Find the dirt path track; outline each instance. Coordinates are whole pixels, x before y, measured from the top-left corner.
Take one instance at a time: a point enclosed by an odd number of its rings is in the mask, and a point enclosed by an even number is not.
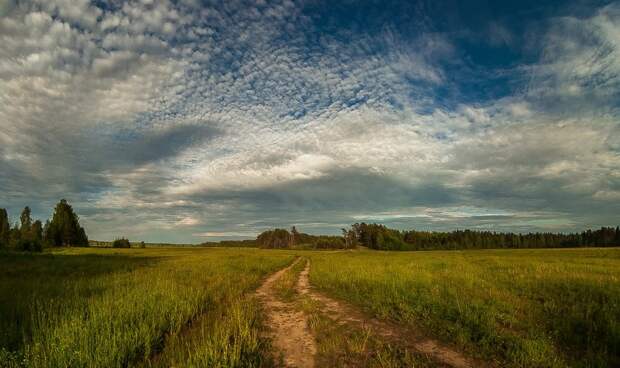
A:
[[[261,286],[257,289],[256,294],[258,298],[261,302],[267,316],[267,322],[270,329],[270,337],[273,342],[273,349],[280,354],[275,356],[277,364],[282,357],[282,363],[285,367],[308,368],[314,367],[315,362],[316,346],[314,338],[309,330],[307,317],[304,313],[296,309],[294,303],[284,302],[277,297],[274,288],[275,284],[282,275],[293,267],[301,259],[298,259],[287,267],[278,271],[267,278]]]
[[[434,360],[446,366],[458,368],[467,368],[484,366],[477,362],[473,363],[459,353],[443,345],[438,342],[421,336],[413,331],[397,324],[379,320],[374,318],[370,318],[362,313],[359,309],[345,303],[332,299],[317,292],[311,289],[309,281],[310,262],[307,260],[305,269],[301,273],[296,288],[298,293],[309,296],[309,297],[322,305],[322,311],[330,318],[336,322],[342,324],[351,324],[362,328],[365,327],[370,328],[372,332],[382,337],[387,341],[409,348],[429,356]]]

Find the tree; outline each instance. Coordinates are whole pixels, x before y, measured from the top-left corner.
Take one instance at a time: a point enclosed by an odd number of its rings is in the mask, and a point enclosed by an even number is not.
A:
[[[112,246],[114,248],[130,248],[131,246],[129,240],[125,238],[118,238],[113,241]]]
[[[31,211],[30,209],[27,205],[22,212],[20,216],[21,227],[20,225],[20,227],[21,237],[27,239],[30,237],[30,232],[32,224]]]
[[[5,248],[9,246],[10,234],[10,227],[7,210],[3,208],[0,208],[0,248]]]
[[[290,245],[296,245],[299,240],[299,233],[294,225],[293,227],[292,225],[290,237],[290,242],[289,240]]]
[[[73,210],[72,206],[68,204],[66,200],[63,199],[56,205],[52,219],[45,235],[46,240],[53,246],[88,246],[88,239],[84,229],[80,226],[78,217]]]
[[[10,229],[9,234],[9,247],[12,248],[18,248],[20,242],[21,236],[20,228],[18,223],[16,222],[15,222],[13,227]]]
[[[30,227],[29,231],[23,230],[26,227],[22,226],[20,230],[21,237],[18,243],[18,249],[24,251],[34,251],[39,252],[43,250],[42,231],[42,224],[40,220],[36,220]]]
[[[50,239],[48,239],[49,232],[50,227],[50,223],[49,219],[47,219],[43,227],[42,232],[42,240],[45,246],[49,246],[52,245]]]
[[[357,246],[357,239],[355,231],[351,229],[348,230],[344,228],[341,228],[342,232],[345,243],[345,248],[356,248]]]
[[[257,241],[260,246],[268,248],[286,248],[290,246],[291,235],[287,230],[283,229],[276,229],[272,230],[269,230],[262,233],[257,237]]]
[[[32,240],[40,244],[41,243],[43,242],[43,226],[40,220],[36,220],[32,225],[31,230],[31,236]]]

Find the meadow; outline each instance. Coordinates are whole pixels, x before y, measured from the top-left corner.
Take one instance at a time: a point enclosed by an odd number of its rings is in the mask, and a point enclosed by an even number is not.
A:
[[[451,344],[473,356],[504,366],[525,367],[620,367],[620,249],[581,249],[435,251],[398,253],[388,252],[365,252],[321,254],[311,256],[312,268],[309,281],[317,288],[325,293],[360,306],[370,314],[420,328],[428,334]]]
[[[317,366],[434,366],[432,361],[403,350],[402,346],[385,341],[368,331],[342,328],[328,319],[323,309],[296,294],[295,285],[306,260],[310,260],[310,283],[315,290],[359,308],[366,315],[416,329],[490,365],[518,367],[620,367],[620,248],[439,251],[414,252],[273,250],[245,248],[151,248],[139,249],[63,248],[41,254],[0,253],[0,367],[170,367],[269,367],[275,364],[269,339],[264,337],[265,315],[253,293],[267,276],[288,265],[300,255],[303,262],[299,262],[275,284],[275,294],[284,301],[294,303],[308,314],[311,328],[317,342]]]
[[[247,296],[259,283],[264,276],[291,262],[293,256],[285,252],[268,253],[253,249],[105,249],[69,248],[46,254],[27,254],[7,253],[0,256],[0,365],[10,367],[110,367],[133,366],[260,366],[264,359],[264,343],[258,335],[260,323],[258,309]]]

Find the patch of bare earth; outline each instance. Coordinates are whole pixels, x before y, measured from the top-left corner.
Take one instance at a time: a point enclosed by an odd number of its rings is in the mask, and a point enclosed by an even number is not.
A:
[[[293,302],[284,302],[276,296],[275,284],[281,278],[283,274],[290,270],[299,260],[298,258],[293,264],[276,272],[266,279],[256,292],[257,297],[264,309],[269,330],[269,337],[272,341],[276,360],[285,367],[310,368],[314,367],[316,350],[315,340],[309,329],[307,317],[304,313],[296,309]]]
[[[367,328],[386,341],[402,347],[416,351],[429,357],[442,365],[458,368],[466,368],[486,366],[480,362],[475,362],[465,357],[460,353],[434,340],[424,337],[409,328],[391,322],[379,320],[375,318],[369,317],[356,308],[346,303],[332,299],[311,289],[309,281],[310,264],[308,260],[305,268],[301,273],[296,288],[298,293],[309,296],[313,300],[322,305],[322,312],[337,323],[353,325],[362,328]]]

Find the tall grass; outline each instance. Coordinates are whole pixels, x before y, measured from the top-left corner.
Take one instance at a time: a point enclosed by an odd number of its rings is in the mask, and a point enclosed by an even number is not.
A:
[[[312,255],[311,283],[321,290],[359,305],[375,315],[423,328],[430,335],[459,346],[474,355],[499,362],[503,366],[526,367],[615,367],[620,365],[620,249],[573,249],[561,250],[440,251],[403,253],[371,252],[348,252]]]
[[[203,315],[217,311],[220,322],[215,329],[205,330],[198,354],[210,355],[211,362],[240,362],[248,356],[257,356],[256,323],[252,322],[255,312],[242,308],[245,293],[255,288],[263,276],[291,262],[292,256],[282,252],[260,252],[256,250],[199,249],[189,250],[151,250],[74,249],[60,253],[41,255],[0,255],[0,331],[0,360],[4,366],[43,367],[118,367],[149,362],[150,357],[158,355],[167,342]],[[185,361],[193,361],[194,357],[184,356]],[[220,351],[214,355],[208,351]]]

